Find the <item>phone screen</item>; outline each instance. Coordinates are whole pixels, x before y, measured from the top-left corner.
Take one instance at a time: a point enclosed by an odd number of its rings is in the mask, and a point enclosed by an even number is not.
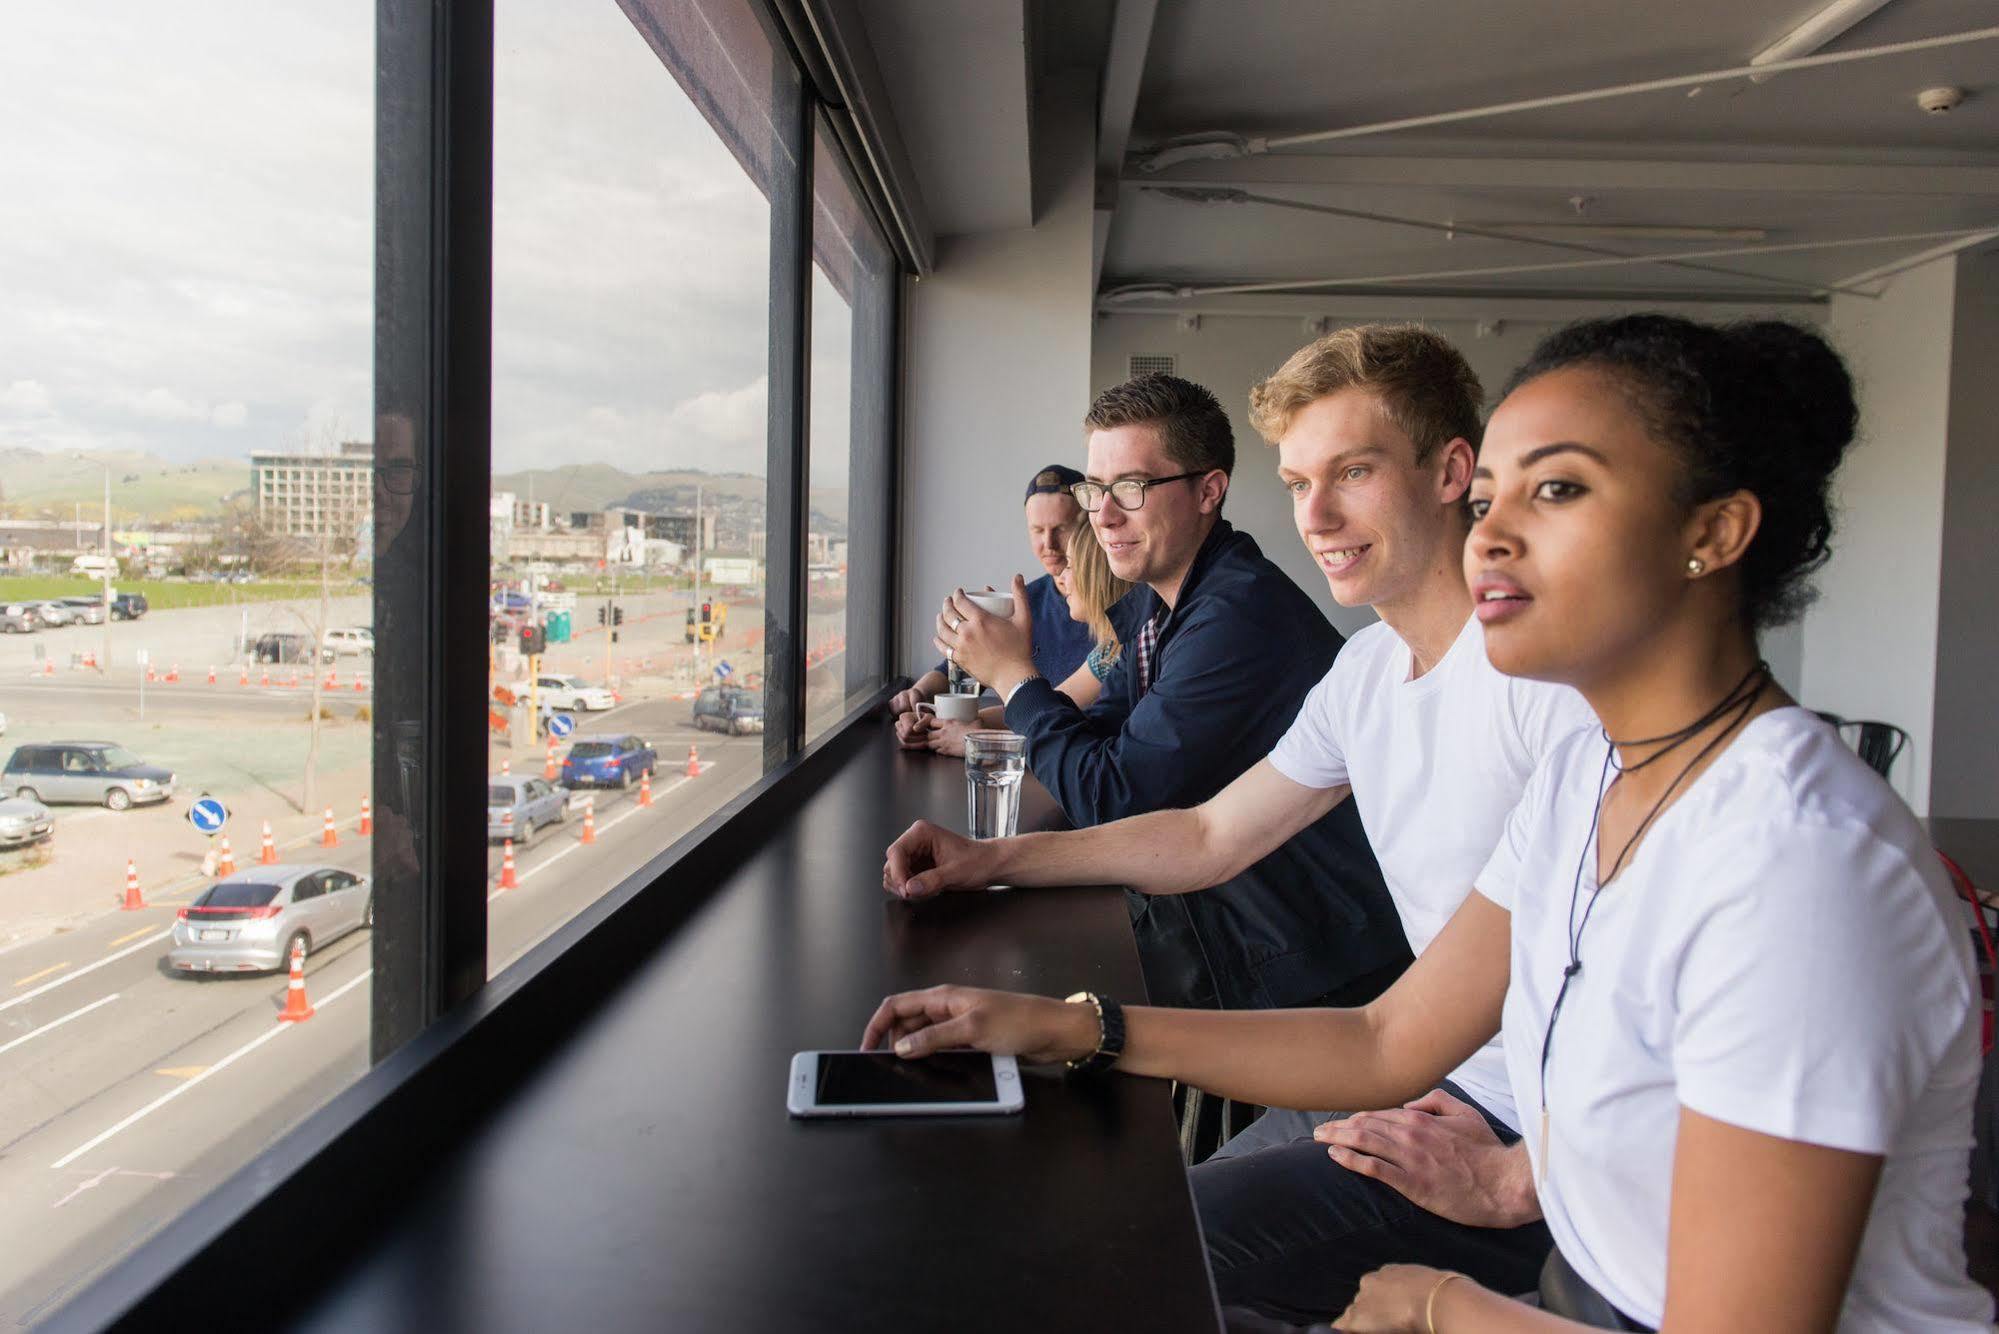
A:
[[[821,1052],[817,1058],[816,1102],[822,1106],[860,1106],[923,1103],[989,1103],[997,1100],[992,1057],[983,1052],[955,1051],[938,1053],[915,1061],[906,1061],[888,1052]]]

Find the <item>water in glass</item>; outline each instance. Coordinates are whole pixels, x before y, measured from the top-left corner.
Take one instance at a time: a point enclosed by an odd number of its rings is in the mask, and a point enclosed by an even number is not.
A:
[[[1001,731],[973,731],[965,736],[965,752],[969,832],[973,838],[982,839],[1014,836],[1017,829],[1021,780],[1024,772],[1024,739],[1017,734]]]

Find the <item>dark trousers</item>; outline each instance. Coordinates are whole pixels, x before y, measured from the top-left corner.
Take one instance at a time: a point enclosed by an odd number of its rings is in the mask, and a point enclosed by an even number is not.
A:
[[[1362,1276],[1389,1263],[1417,1263],[1457,1271],[1500,1293],[1533,1292],[1553,1241],[1540,1221],[1510,1230],[1467,1227],[1421,1209],[1392,1188],[1339,1167],[1310,1135],[1314,1123],[1332,1118],[1330,1113],[1271,1112],[1205,1162],[1190,1169],[1192,1187],[1221,1304],[1300,1324],[1336,1317],[1351,1302]],[[1504,1143],[1515,1143],[1519,1137],[1489,1115],[1485,1118]],[[1443,1087],[1455,1097],[1472,1101],[1448,1082]]]

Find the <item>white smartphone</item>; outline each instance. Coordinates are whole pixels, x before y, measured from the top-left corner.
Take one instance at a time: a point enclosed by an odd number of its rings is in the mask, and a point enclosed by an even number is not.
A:
[[[848,1117],[1012,1114],[1023,1110],[1024,1100],[1015,1057],[955,1049],[905,1061],[889,1051],[803,1051],[792,1058],[787,1108],[794,1117]]]

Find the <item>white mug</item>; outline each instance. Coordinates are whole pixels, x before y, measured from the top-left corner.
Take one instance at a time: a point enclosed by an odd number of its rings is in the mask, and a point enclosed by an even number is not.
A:
[[[935,715],[940,721],[975,721],[979,712],[979,697],[974,695],[942,693],[936,696],[934,701],[919,703],[916,707],[918,713],[928,712]]]
[[[986,591],[982,592],[969,592],[965,595],[972,603],[987,613],[1004,618],[1011,618],[1013,611],[1013,598],[1011,593]]]

